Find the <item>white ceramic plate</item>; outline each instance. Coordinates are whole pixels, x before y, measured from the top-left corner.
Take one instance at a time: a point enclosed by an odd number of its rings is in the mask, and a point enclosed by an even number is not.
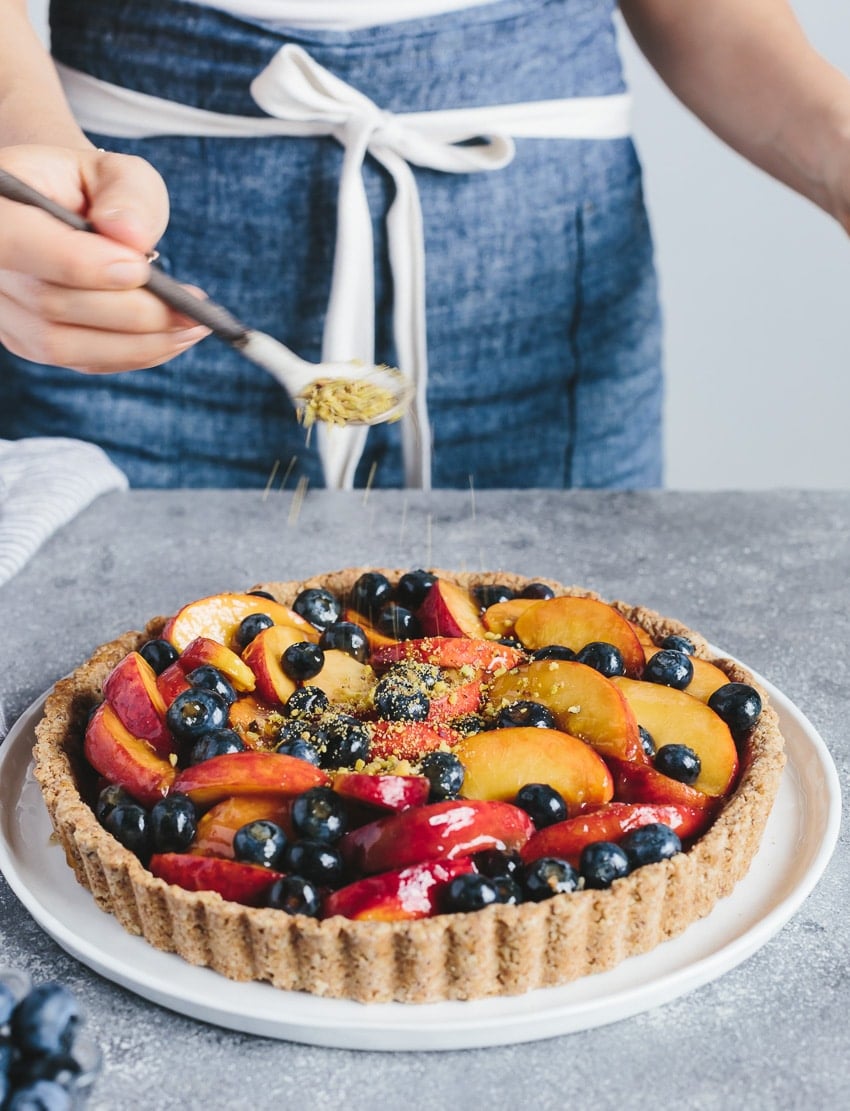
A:
[[[88,892],[77,884],[60,848],[51,841],[51,825],[31,769],[31,750],[43,700],[39,700],[19,720],[0,749],[0,866],[9,884],[36,921],[63,948],[98,973],[149,1000],[183,1014],[238,1031],[328,1047],[381,1050],[437,1050],[492,1046],[547,1038],[610,1023],[658,1006],[721,976],[766,943],[789,919],[817,883],[834,849],[839,830],[841,801],[837,772],[822,739],[801,712],[763,678],[757,677],[772,697],[787,743],[788,763],[762,845],[745,880],[704,919],[647,954],[627,960],[613,970],[569,984],[516,997],[422,1005],[354,1003],[280,991],[262,983],[234,983],[209,970],[192,966],[128,934],[112,917],[99,910]]]

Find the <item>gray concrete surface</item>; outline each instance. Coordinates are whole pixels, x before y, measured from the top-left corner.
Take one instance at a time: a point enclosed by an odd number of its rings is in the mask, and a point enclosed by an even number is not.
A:
[[[500,569],[551,576],[659,609],[690,624],[765,675],[809,717],[831,750],[845,789],[848,781],[847,691],[850,687],[850,493],[717,494],[549,492],[310,494],[299,510],[290,493],[186,492],[109,494],[54,537],[16,578],[0,589],[0,697],[11,717],[104,640],[204,593],[358,564]],[[837,850],[819,886],[783,930],[751,958],[719,979],[662,1007],[604,1027],[523,1045],[439,1053],[368,1053],[318,1048],[233,1033],[172,1013],[104,980],[63,952],[40,930],[0,879],[0,964],[24,965],[36,979],[62,978],[78,993],[88,1014],[88,1028],[104,1049],[104,1067],[90,1106],[98,1109],[256,1108],[437,1109],[484,1103],[493,1108],[661,1108],[834,1109],[850,1107],[850,930],[847,907],[850,866],[845,823]]]

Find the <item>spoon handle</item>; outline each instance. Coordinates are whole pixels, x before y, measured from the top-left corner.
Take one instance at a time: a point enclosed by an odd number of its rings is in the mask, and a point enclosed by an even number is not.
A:
[[[151,265],[146,288],[173,309],[204,325],[224,341],[241,348],[247,342],[249,329],[226,309],[212,300],[199,298],[162,270]],[[0,169],[0,196],[41,209],[75,230],[97,233],[91,223],[76,213],[65,208],[8,172]]]

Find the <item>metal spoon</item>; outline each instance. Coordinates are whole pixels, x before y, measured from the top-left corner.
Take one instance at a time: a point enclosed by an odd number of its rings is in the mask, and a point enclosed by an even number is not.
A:
[[[152,265],[146,288],[175,310],[209,328],[215,335],[272,375],[289,394],[297,408],[303,409],[306,395],[317,382],[363,380],[387,393],[390,399],[385,409],[367,419],[346,421],[353,424],[376,424],[401,418],[410,403],[413,391],[410,383],[398,370],[382,365],[361,363],[357,361],[314,364],[303,359],[270,335],[250,328],[216,302],[198,298],[161,270]],[[76,230],[95,232],[93,226],[84,218],[60,205],[8,172],[0,169],[0,196],[41,209]]]

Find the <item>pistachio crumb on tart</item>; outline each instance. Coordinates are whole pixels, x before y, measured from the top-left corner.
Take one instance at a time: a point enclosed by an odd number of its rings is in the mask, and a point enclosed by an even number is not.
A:
[[[679,934],[730,892],[751,866],[777,791],[785,756],[776,714],[751,674],[734,660],[713,658],[704,639],[681,624],[641,607],[603,601],[591,591],[505,573],[408,572],[357,568],[200,599],[104,646],[52,691],[36,731],[35,773],[56,833],[77,879],[131,934],[230,978],[359,1002],[461,1000],[526,992],[604,971]]]

